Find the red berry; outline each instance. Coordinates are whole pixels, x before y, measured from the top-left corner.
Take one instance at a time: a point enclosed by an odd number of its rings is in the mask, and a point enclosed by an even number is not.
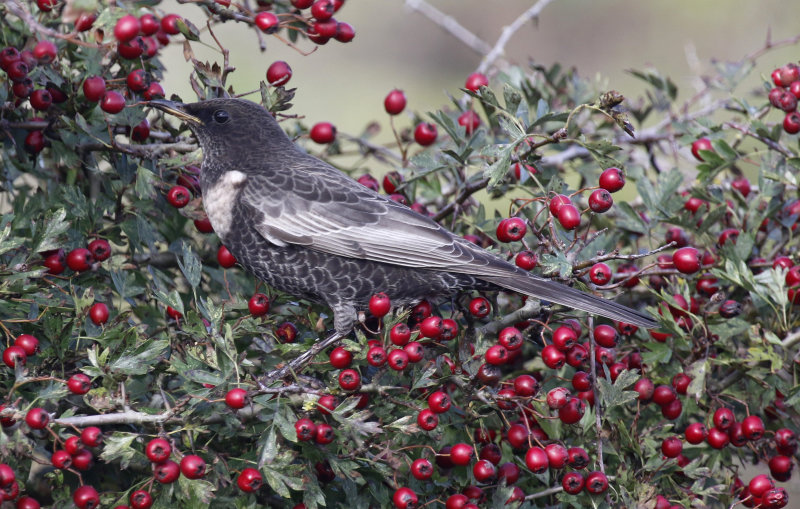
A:
[[[563,477],[562,482],[562,487],[566,493],[573,495],[579,494],[583,489],[585,482],[583,476],[578,472],[569,472]]]
[[[348,391],[353,391],[358,389],[361,384],[361,378],[359,372],[353,369],[345,369],[340,372],[338,379],[339,384],[342,389]],[[391,354],[389,359],[391,363]],[[403,352],[403,354],[408,355]]]
[[[241,388],[235,388],[228,391],[225,396],[225,402],[228,407],[234,409],[241,409],[246,405],[248,400],[248,396],[247,391]]]
[[[343,43],[347,43],[353,40],[355,33],[353,27],[349,24],[345,22],[338,22],[336,25],[336,30],[334,38],[339,42]]]
[[[419,427],[426,431],[430,431],[436,428],[438,424],[438,416],[430,409],[422,409],[417,416],[417,423]]]
[[[206,465],[205,461],[199,456],[190,454],[183,457],[180,462],[180,471],[187,479],[197,479],[201,478],[205,475]]]
[[[92,258],[96,261],[103,261],[109,258],[111,254],[111,250],[110,245],[108,241],[104,239],[96,239],[91,241],[87,247],[91,254]]]
[[[80,471],[87,471],[92,468],[94,462],[94,458],[91,452],[87,449],[82,448],[72,455],[72,467]]]
[[[67,386],[69,391],[74,394],[78,395],[82,395],[88,393],[91,388],[91,382],[90,378],[86,375],[82,373],[76,373],[69,378],[67,382]]]
[[[424,355],[424,348],[420,342],[412,341],[403,347],[403,352],[404,350],[408,357],[408,362],[415,363],[421,361]]]
[[[279,26],[279,20],[277,16],[273,13],[268,11],[262,11],[255,15],[254,21],[257,27],[262,31],[266,33],[272,33],[278,30]]]
[[[167,459],[162,462],[155,464],[153,468],[153,476],[160,484],[169,484],[174,482],[179,478],[181,471],[180,466],[172,460]]]
[[[574,205],[568,204],[563,204],[558,209],[557,218],[562,227],[567,230],[573,230],[580,225],[580,213]]]
[[[701,150],[710,151],[714,151],[710,140],[706,138],[701,138],[692,143],[691,150],[692,153],[695,158],[700,161],[704,161],[699,151]]]
[[[625,174],[618,168],[612,167],[604,170],[599,178],[599,186],[611,193],[617,192],[623,188],[625,184]]]
[[[477,92],[481,86],[488,86],[489,82],[487,77],[484,74],[476,72],[468,76],[465,84],[465,88],[473,92]]]
[[[86,79],[82,86],[83,92],[86,99],[92,102],[97,102],[104,97],[106,90],[105,80],[99,76],[94,76]]]
[[[692,380],[693,379],[684,373],[678,373],[673,377],[672,381],[672,385],[678,394],[686,395],[688,387]]]
[[[30,70],[30,66],[22,60],[18,60],[9,64],[8,69],[5,71],[10,79],[15,82],[19,82],[25,80]]]
[[[284,61],[275,61],[268,67],[266,75],[268,82],[273,86],[284,86],[292,78],[292,68]]]
[[[429,316],[420,323],[420,334],[424,337],[433,339],[437,339],[442,334],[443,328],[443,322],[440,316]]]
[[[507,350],[501,345],[492,345],[487,351],[485,355],[485,359],[488,364],[495,365],[500,365],[504,364],[508,361],[509,355]]]
[[[765,431],[764,424],[761,418],[754,415],[752,415],[745,418],[741,423],[744,436],[749,440],[754,441],[763,437]]]
[[[93,323],[98,326],[107,323],[109,316],[109,310],[106,304],[101,302],[97,302],[92,305],[89,312],[89,316]]]
[[[577,335],[574,329],[566,325],[562,325],[555,329],[552,336],[553,345],[559,350],[565,352],[569,351],[577,342]]]
[[[296,339],[298,332],[297,328],[293,323],[289,322],[283,322],[275,331],[275,335],[279,342],[284,343],[293,343]]]
[[[72,462],[72,458],[70,454],[65,450],[55,450],[51,457],[51,463],[55,468],[60,469],[65,469],[70,468]]]
[[[178,208],[182,208],[186,206],[189,202],[191,197],[191,193],[188,189],[184,187],[179,185],[174,185],[168,192],[167,196],[167,200],[173,207]]]
[[[145,490],[137,490],[132,492],[129,498],[131,509],[149,509],[152,505],[153,502],[151,494]]]
[[[25,420],[26,424],[32,429],[42,429],[46,427],[50,421],[50,417],[47,411],[38,407],[33,407],[26,413]],[[12,349],[16,347],[8,347]]]
[[[610,268],[607,264],[601,262],[597,262],[591,267],[589,271],[589,276],[591,280],[594,284],[602,286],[610,282],[612,276],[612,272]]]
[[[409,328],[406,324],[402,323],[398,323],[391,329],[390,334],[390,341],[395,345],[400,346],[404,346],[410,340],[411,332]]]
[[[234,266],[237,262],[237,261],[233,254],[229,251],[227,247],[222,245],[218,248],[217,257],[218,263],[224,268],[230,268]]]
[[[380,318],[386,315],[390,311],[391,307],[391,302],[389,298],[385,293],[381,292],[372,296],[369,302],[369,310],[375,317]]]
[[[475,480],[482,483],[488,483],[494,480],[497,476],[497,469],[494,464],[487,460],[482,459],[476,462],[472,469]]]
[[[384,107],[387,113],[391,115],[396,115],[402,112],[406,105],[406,97],[402,90],[394,89],[388,93],[384,101]]]
[[[674,252],[672,259],[675,268],[680,272],[686,274],[692,274],[700,270],[701,264],[699,251],[692,247],[682,247]]]
[[[102,432],[99,428],[94,426],[90,426],[82,430],[80,439],[83,444],[88,447],[96,447],[102,444],[103,440],[103,436]]]
[[[120,113],[125,107],[125,99],[123,95],[116,91],[106,91],[101,100],[100,105],[102,110],[108,113],[113,114]]]
[[[53,100],[51,95],[49,91],[45,89],[37,89],[32,92],[29,99],[31,105],[33,109],[40,111],[44,111],[48,109],[52,104]]]
[[[73,503],[80,509],[94,509],[100,507],[100,499],[97,490],[91,486],[87,485],[84,485],[77,488],[73,493]]]
[[[471,110],[467,110],[460,115],[457,120],[458,124],[465,127],[466,133],[468,135],[472,134],[480,125],[481,121],[479,116],[475,112]]]
[[[57,53],[57,48],[55,44],[48,40],[42,40],[37,43],[33,50],[33,57],[41,64],[49,64],[55,60]]]
[[[76,248],[68,253],[66,260],[68,267],[72,270],[78,272],[85,271],[91,268],[91,265],[93,261],[92,256],[89,250],[84,248]]]
[[[424,458],[418,458],[412,463],[411,468],[411,472],[414,477],[418,480],[426,480],[431,478],[433,474],[433,466],[429,460]]]
[[[518,217],[504,218],[497,226],[496,233],[498,240],[502,242],[512,242],[521,240],[525,235],[527,231],[526,221],[523,219]]]
[[[696,422],[691,424],[686,428],[685,433],[685,437],[687,442],[691,444],[697,444],[701,443],[705,440],[708,435],[708,431],[702,422]]]
[[[537,266],[538,262],[538,256],[532,251],[527,250],[517,253],[515,260],[515,264],[524,270],[531,270]]]
[[[605,189],[597,189],[590,194],[589,201],[589,206],[592,211],[596,213],[603,213],[609,210],[613,204],[613,199],[610,193]]]
[[[506,327],[499,332],[498,339],[498,343],[510,351],[517,350],[522,347],[524,340],[522,333],[516,327]]]
[[[316,431],[317,427],[315,423],[309,419],[305,418],[300,418],[302,419],[297,420],[294,426],[295,428],[297,439],[300,441],[309,441],[314,439],[316,435]]]
[[[334,142],[336,135],[336,128],[330,122],[320,122],[313,126],[310,131],[310,138],[315,142],[319,144],[328,144]]]
[[[418,502],[418,498],[414,491],[406,487],[401,487],[394,492],[392,499],[394,506],[398,509],[413,509],[417,507]],[[329,0],[317,0],[314,5],[316,5],[321,2],[326,2]]]
[[[116,39],[121,43],[126,42],[131,40],[139,34],[141,27],[139,19],[133,15],[127,14],[120,18],[115,25],[113,32]]]
[[[755,497],[761,497],[768,491],[775,488],[774,482],[765,474],[761,474],[756,476],[752,479],[748,485],[749,493]]]
[[[729,441],[729,435],[724,431],[716,427],[715,427],[708,430],[707,438],[706,439],[711,447],[717,449],[721,449],[728,445]]]
[[[463,466],[470,463],[474,455],[473,447],[465,443],[456,443],[451,447],[450,456],[450,460],[454,465]]]
[[[178,27],[178,21],[182,19],[176,14],[169,14],[161,19],[161,28],[166,34],[171,35],[177,35],[181,31]]]
[[[32,356],[36,354],[39,350],[39,342],[37,338],[29,334],[21,334],[16,338],[14,342],[14,346],[22,348],[26,356]]]
[[[251,493],[259,490],[263,482],[263,478],[260,472],[254,468],[244,468],[237,479],[237,485],[239,489],[246,493]]]
[[[543,474],[549,467],[549,459],[544,449],[537,446],[535,446],[528,449],[525,456],[525,462],[527,467],[535,474]]]
[[[525,374],[521,374],[514,379],[514,391],[518,396],[525,397],[529,397],[535,395],[539,389],[539,383],[533,376]]]
[[[715,427],[723,431],[727,431],[735,420],[733,412],[729,408],[721,407],[716,410],[713,417],[713,422]]]
[[[795,134],[800,132],[800,115],[797,111],[793,111],[788,113],[785,117],[783,121],[783,127],[785,131],[789,134]]]
[[[441,391],[435,391],[428,396],[427,401],[429,407],[433,412],[438,413],[443,413],[447,411],[451,406],[451,402],[449,396],[445,392]]]
[[[417,143],[422,146],[428,146],[432,144],[436,141],[438,135],[437,128],[434,124],[424,122],[416,125],[414,132],[414,138]]]
[[[340,369],[348,367],[352,361],[352,353],[342,347],[337,347],[330,352],[329,358],[331,365],[335,368]]]
[[[147,13],[139,17],[140,26],[140,30],[142,34],[147,36],[156,34],[161,28],[160,22],[158,20],[153,14]]]
[[[672,436],[667,438],[662,441],[661,449],[664,456],[668,458],[674,458],[678,457],[681,453],[682,449],[682,443],[680,439],[676,436]]]
[[[145,453],[148,459],[149,460],[154,463],[160,463],[168,460],[171,454],[172,450],[170,443],[165,439],[160,437],[151,440],[146,444]]]
[[[593,332],[593,337],[597,344],[605,348],[613,348],[616,346],[617,332],[613,327],[605,324],[597,325]]]
[[[597,471],[587,474],[584,487],[587,492],[593,495],[603,494],[609,487],[608,479],[604,473]]]
[[[544,347],[541,353],[542,358],[546,366],[552,369],[560,369],[564,365],[566,358],[564,352],[560,351],[556,346],[551,344]]]
[[[550,408],[555,410],[564,407],[568,402],[570,397],[570,393],[566,388],[562,387],[557,387],[550,390],[547,395],[546,400],[547,403]]]
[[[143,98],[148,101],[161,98],[164,98],[165,94],[163,89],[161,85],[153,80],[143,94]]]
[[[472,315],[477,318],[483,318],[489,315],[491,311],[491,304],[486,298],[482,297],[476,297],[471,300],[469,304],[469,310]]]
[[[257,317],[266,315],[269,310],[270,302],[268,298],[265,294],[261,293],[257,293],[252,296],[248,302],[248,309],[252,316]]]
[[[559,409],[558,414],[561,421],[566,424],[573,424],[578,422],[583,416],[585,412],[585,404],[583,400],[574,397],[569,399],[565,405]]]

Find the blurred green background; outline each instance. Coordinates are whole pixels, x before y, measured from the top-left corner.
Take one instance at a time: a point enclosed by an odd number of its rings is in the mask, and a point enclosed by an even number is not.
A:
[[[774,42],[800,34],[800,3],[795,0],[683,0],[661,1],[621,0],[556,0],[546,6],[537,22],[522,27],[505,47],[507,60],[525,65],[530,60],[547,65],[558,62],[567,67],[576,67],[582,76],[598,80],[604,87],[617,89],[631,99],[641,96],[646,86],[625,71],[650,66],[671,77],[680,87],[682,99],[691,97],[699,84],[697,76],[712,71],[711,60],[735,61],[764,46],[769,33]],[[443,90],[458,95],[466,76],[478,66],[481,57],[424,16],[407,7],[404,0],[348,0],[335,17],[354,26],[357,37],[348,45],[332,41],[306,57],[271,36],[264,36],[269,49],[261,54],[253,27],[230,22],[214,31],[231,53],[231,63],[238,68],[231,78],[237,93],[256,89],[271,61],[287,60],[295,72],[289,86],[298,88],[292,112],[306,117],[309,122],[329,120],[345,131],[359,133],[370,119],[388,125],[382,104],[385,94],[394,87],[405,90],[411,110],[430,111],[448,102]],[[453,18],[492,46],[506,24],[535,3],[530,0],[430,0],[429,4]],[[165,51],[169,68],[164,85],[167,93],[178,93],[186,100],[195,98],[188,86],[189,65],[183,60],[181,44],[173,44]],[[767,76],[774,67],[799,59],[800,47],[794,46],[768,52],[747,85],[757,87],[759,73]],[[161,5],[165,10],[176,9],[204,28],[203,16],[198,8],[169,1]],[[193,48],[199,58],[222,61],[219,53],[194,42]],[[308,52],[315,47],[308,41],[300,41],[299,48]],[[205,33],[202,41],[211,42]]]

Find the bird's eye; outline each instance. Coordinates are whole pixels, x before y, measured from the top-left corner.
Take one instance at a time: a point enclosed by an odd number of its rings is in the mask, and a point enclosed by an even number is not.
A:
[[[218,110],[213,113],[213,117],[214,121],[218,123],[223,124],[229,121],[230,118],[229,113],[223,110]]]

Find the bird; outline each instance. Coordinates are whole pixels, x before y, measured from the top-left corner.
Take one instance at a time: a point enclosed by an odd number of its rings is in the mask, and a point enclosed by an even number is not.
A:
[[[196,137],[202,151],[200,185],[206,214],[219,238],[244,268],[277,290],[329,306],[333,313],[333,332],[323,342],[328,345],[352,332],[360,310],[365,310],[372,295],[381,292],[388,294],[394,307],[413,305],[423,299],[435,299],[469,290],[508,290],[649,329],[658,324],[650,315],[526,271],[487,250],[455,234],[431,219],[362,185],[328,163],[304,151],[289,138],[272,114],[259,104],[240,98],[216,98],[188,104],[161,99],[149,101],[150,105],[185,122]]]

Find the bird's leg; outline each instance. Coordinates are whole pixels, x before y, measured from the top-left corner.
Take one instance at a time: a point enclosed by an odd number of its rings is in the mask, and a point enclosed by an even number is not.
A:
[[[315,343],[310,349],[296,357],[281,368],[276,369],[272,371],[259,381],[260,386],[264,388],[276,380],[282,379],[292,373],[298,373],[319,353],[329,346],[341,339],[345,335],[335,331],[323,340]]]

